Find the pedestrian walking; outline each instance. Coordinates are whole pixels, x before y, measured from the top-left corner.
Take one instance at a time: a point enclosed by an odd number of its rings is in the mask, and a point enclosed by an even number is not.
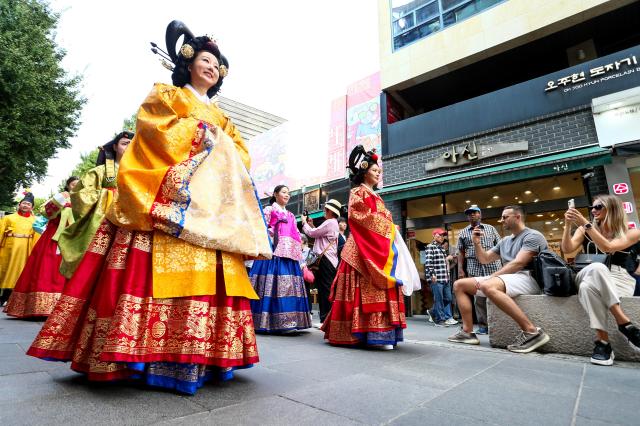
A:
[[[0,306],[4,306],[11,294],[22,271],[23,270],[32,251],[39,238],[39,234],[37,234],[33,228],[35,217],[32,212],[35,201],[34,195],[30,192],[25,192],[21,201],[19,202],[17,212],[3,217],[0,221]]]
[[[403,340],[403,330],[406,326],[403,289],[404,285],[410,290],[407,294],[420,286],[418,274],[409,253],[392,220],[391,212],[387,210],[381,197],[375,193],[381,172],[377,154],[358,145],[350,154],[349,163],[352,185],[349,200],[349,224],[350,232],[342,252],[342,258],[336,278],[331,287],[331,311],[321,327],[330,344],[352,346],[375,346],[391,349]]]
[[[58,303],[27,353],[48,360],[72,361],[71,369],[87,374],[89,380],[137,379],[149,385],[191,394],[211,379],[227,380],[233,378],[233,370],[252,366],[259,361],[249,299],[257,299],[243,263],[246,256],[271,258],[272,252],[264,220],[251,178],[248,150],[234,124],[210,98],[216,94],[227,74],[228,62],[210,36],[195,37],[182,22],[174,21],[168,25],[166,37],[168,53],[173,69],[173,85],[157,83],[140,108],[137,117],[137,133],[126,155],[121,159],[118,172],[118,195]],[[182,44],[176,52],[178,39]]]
[[[95,167],[86,172],[70,193],[71,206],[75,222],[63,230],[58,239],[58,244],[62,258],[60,269],[61,274],[67,278],[71,278],[79,265],[99,228],[103,223],[107,211],[110,207],[117,193],[116,178],[120,162],[134,137],[134,133],[125,129],[114,136],[110,141],[100,147]]]
[[[295,216],[285,208],[290,198],[288,186],[278,185],[274,189],[269,206],[265,207],[263,211],[269,232],[272,236],[274,249],[272,258],[267,260],[255,260],[249,274],[252,285],[260,299],[251,301],[251,306],[254,324],[256,332],[271,333],[287,333],[312,327],[309,312],[309,304],[304,283],[302,271],[299,263],[302,258],[301,240]]]
[[[303,226],[302,230],[305,234],[314,239],[314,244],[312,250],[319,258],[313,272],[315,277],[314,281],[318,294],[319,314],[320,324],[324,322],[330,310],[331,306],[329,299],[330,288],[335,276],[339,260],[337,252],[339,233],[339,227],[337,219],[340,216],[342,207],[341,203],[333,199],[329,199],[324,205],[324,214],[325,220],[316,228],[311,220],[304,212],[301,218]]]
[[[65,277],[59,271],[61,257],[57,241],[61,232],[74,221],[73,214],[71,208],[69,192],[73,190],[80,179],[76,176],[71,176],[66,181],[64,191],[56,195],[46,202],[42,209],[44,214],[48,219],[47,227],[35,245],[8,301],[5,311],[8,315],[19,318],[48,316],[52,311],[61,295],[66,281]]]
[[[447,326],[454,325],[458,323],[452,316],[451,306],[452,300],[451,288],[450,263],[454,257],[444,249],[443,245],[447,232],[441,228],[437,228],[432,232],[433,240],[426,248],[425,259],[425,277],[429,283],[435,304],[429,312],[436,325],[443,326]]]

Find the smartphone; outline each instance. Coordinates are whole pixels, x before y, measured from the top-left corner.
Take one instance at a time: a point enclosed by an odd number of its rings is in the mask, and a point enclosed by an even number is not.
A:
[[[569,199],[568,202],[568,208],[575,208],[575,200],[573,199]]]

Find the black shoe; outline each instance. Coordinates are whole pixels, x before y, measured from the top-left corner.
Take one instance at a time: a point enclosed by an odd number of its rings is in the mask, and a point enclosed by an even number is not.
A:
[[[631,323],[625,325],[621,325],[618,327],[620,332],[627,337],[628,341],[632,345],[637,349],[640,350],[640,329]]]
[[[604,343],[599,340],[595,342],[595,345],[591,359],[591,363],[599,365],[608,366],[612,365],[615,357],[610,343]]]

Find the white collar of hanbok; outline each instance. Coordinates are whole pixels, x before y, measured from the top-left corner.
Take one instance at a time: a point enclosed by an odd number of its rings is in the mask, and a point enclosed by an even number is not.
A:
[[[206,94],[204,95],[200,95],[193,86],[188,83],[184,86],[188,89],[201,101],[206,105],[210,105],[211,104],[211,100]]]
[[[272,207],[282,212],[287,212],[287,208],[280,205],[276,202],[275,201],[272,205]]]

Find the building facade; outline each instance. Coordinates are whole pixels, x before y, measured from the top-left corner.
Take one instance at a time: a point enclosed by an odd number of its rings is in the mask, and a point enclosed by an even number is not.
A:
[[[455,246],[458,232],[467,225],[464,210],[473,203],[483,210],[483,220],[501,229],[498,222],[503,206],[517,204],[525,207],[528,226],[541,231],[559,254],[564,215],[570,198],[586,216],[594,195],[611,192],[622,197],[630,224],[638,224],[636,208],[640,194],[640,162],[636,153],[640,138],[640,1],[569,0],[560,2],[551,0],[379,0],[381,74],[382,138],[385,186],[380,192],[415,249],[419,242],[430,242],[433,228],[447,228],[451,245]]]

